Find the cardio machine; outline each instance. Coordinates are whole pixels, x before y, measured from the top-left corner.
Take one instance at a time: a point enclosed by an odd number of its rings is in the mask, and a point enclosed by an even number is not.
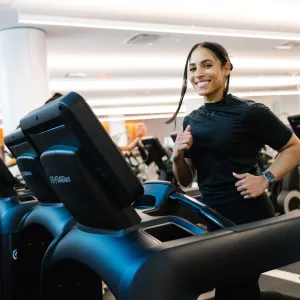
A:
[[[41,164],[38,152],[31,146],[26,137],[20,128],[5,137],[5,144],[17,159],[17,164],[26,183],[38,201],[36,206],[31,209],[22,219],[18,227],[17,244],[15,251],[15,258],[16,260],[12,285],[13,299],[19,299],[26,298],[34,300],[40,299],[40,273],[43,257],[48,247],[53,240],[55,238],[66,230],[75,225],[75,221],[56,195],[47,179]]]
[[[23,216],[28,213],[29,210],[37,204],[36,199],[32,196],[31,191],[25,188],[12,174],[0,158],[0,299],[7,300],[5,299],[10,299],[11,295],[13,276],[13,270],[15,267],[15,254],[17,235],[17,231],[18,225]]]
[[[41,163],[50,182],[57,195],[78,222],[75,227],[57,237],[50,246],[45,255],[42,268],[42,299],[102,299],[102,279],[117,299],[155,299],[159,300],[178,299],[196,299],[198,295],[216,287],[225,286],[234,281],[245,280],[245,276],[256,275],[300,260],[300,242],[297,237],[300,227],[300,213],[296,212],[275,218],[244,225],[236,226],[200,202],[186,195],[176,187],[165,181],[148,182],[142,185],[83,98],[75,93],[70,93],[62,98],[36,110],[21,120],[21,127],[28,138],[41,155]],[[205,230],[197,224],[207,222],[209,230]]]
[[[148,158],[146,162],[148,165],[152,162],[154,162],[157,166],[159,170],[158,169],[159,180],[163,180],[171,182],[171,183],[176,185],[177,181],[173,173],[172,166],[171,161],[170,163],[169,157],[166,151],[161,144],[157,137],[153,136],[146,136],[148,137],[143,137],[141,140],[148,154]],[[140,149],[141,153],[144,149]]]
[[[274,205],[276,211],[280,213],[286,213],[300,208],[300,169],[299,164],[295,167],[279,181],[273,184],[271,188],[271,199]],[[300,138],[300,115],[295,115],[289,116],[287,118],[295,134]]]

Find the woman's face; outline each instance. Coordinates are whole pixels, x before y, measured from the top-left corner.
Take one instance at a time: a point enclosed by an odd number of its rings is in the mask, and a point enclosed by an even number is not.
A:
[[[226,77],[230,74],[230,63],[227,63],[222,67],[220,62],[218,58],[213,55],[210,51],[201,47],[195,49],[190,58],[190,62],[188,68],[188,76],[191,83],[199,96],[205,96],[209,100],[218,100],[222,99],[226,81]]]
[[[136,136],[138,137],[142,137],[146,135],[146,128],[144,124],[142,122],[141,124],[137,124],[136,129]]]

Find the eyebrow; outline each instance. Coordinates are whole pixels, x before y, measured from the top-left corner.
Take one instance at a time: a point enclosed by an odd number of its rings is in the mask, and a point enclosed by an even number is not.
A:
[[[201,60],[200,64],[203,64],[209,61],[209,62],[213,62],[213,61],[209,59],[206,59],[202,61]],[[190,65],[195,65],[195,63],[191,63],[188,65],[192,66]]]

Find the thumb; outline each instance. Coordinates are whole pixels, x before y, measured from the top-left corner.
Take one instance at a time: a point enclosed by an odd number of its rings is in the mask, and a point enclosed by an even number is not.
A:
[[[242,179],[246,177],[246,174],[237,174],[233,172],[234,173],[232,173],[234,177],[238,179]]]
[[[192,126],[188,125],[185,130],[184,132],[191,132],[191,127]]]

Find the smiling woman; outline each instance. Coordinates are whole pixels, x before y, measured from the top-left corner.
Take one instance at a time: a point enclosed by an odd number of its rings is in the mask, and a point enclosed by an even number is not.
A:
[[[275,181],[279,180],[288,172],[295,167],[300,160],[300,141],[267,107],[262,104],[247,100],[240,99],[228,93],[232,66],[227,51],[219,44],[207,42],[193,46],[187,57],[180,100],[177,111],[167,123],[172,122],[176,117],[182,104],[187,87],[188,78],[198,95],[204,98],[204,105],[192,112],[184,118],[183,127],[183,132],[178,133],[173,150],[173,167],[174,173],[180,183],[185,187],[193,181],[197,171],[197,181],[205,203],[237,225],[269,218],[274,216],[274,210],[270,201],[264,192],[269,185]],[[216,287],[216,300],[230,299],[235,300],[254,300],[261,299],[258,281],[259,275],[247,278],[247,270],[245,270],[245,278],[240,282],[233,282],[232,286],[222,287]],[[258,151],[266,144],[281,153],[275,162],[264,174],[260,174],[257,165]]]
[[[198,46],[197,50],[193,51],[190,61],[189,70],[189,79],[196,91],[198,95],[202,96],[206,96],[205,98],[207,102],[211,102],[216,101],[213,99],[222,99],[222,97],[226,96],[228,92],[230,76],[230,72],[233,68],[233,67],[228,57],[226,50],[222,48],[220,48],[221,53],[217,56],[214,55],[208,51],[204,48]],[[219,57],[224,59],[223,60],[219,60],[218,56]]]

